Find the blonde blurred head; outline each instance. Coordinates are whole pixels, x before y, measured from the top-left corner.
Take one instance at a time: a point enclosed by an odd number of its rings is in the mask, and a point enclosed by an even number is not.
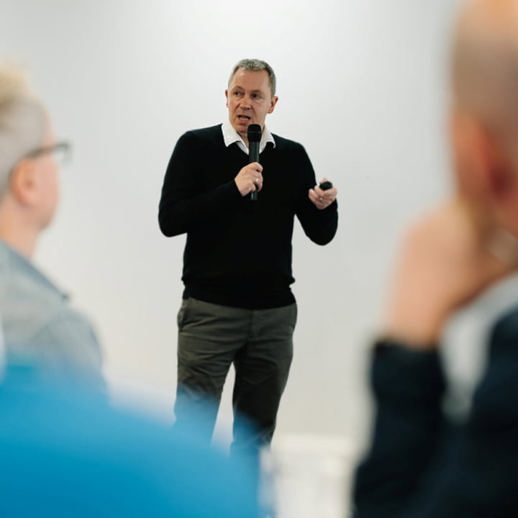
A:
[[[0,238],[24,255],[31,256],[40,233],[52,220],[58,201],[58,168],[51,153],[43,152],[54,145],[54,140],[48,115],[41,102],[29,87],[26,74],[20,67],[9,65],[0,65]]]
[[[29,87],[26,73],[21,67],[8,64],[0,65],[0,197],[4,195],[8,182],[9,176],[18,161],[27,153],[42,145],[45,137],[46,123],[45,111],[41,103]]]

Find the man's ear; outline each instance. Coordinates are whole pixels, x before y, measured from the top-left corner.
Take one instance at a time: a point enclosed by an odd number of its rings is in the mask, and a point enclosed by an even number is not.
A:
[[[512,168],[503,151],[501,144],[493,132],[492,132],[476,118],[468,114],[454,112],[451,119],[451,133],[453,149],[454,169],[457,185],[457,190],[459,194],[477,203],[492,202],[507,191],[512,175]]]
[[[483,143],[486,160],[486,174],[488,191],[494,204],[504,203],[511,197],[517,200],[518,192],[518,187],[513,158],[506,150],[504,143],[489,132],[487,132]]]
[[[228,107],[228,89],[226,89],[225,92],[226,104],[227,109]]]
[[[16,164],[10,176],[9,183],[9,188],[14,198],[22,205],[33,205],[37,199],[37,187],[36,168],[33,160],[27,159],[23,159]]]
[[[277,96],[273,96],[271,100],[271,102],[270,106],[268,110],[268,113],[272,113],[274,110],[276,104],[278,100],[278,98]]]

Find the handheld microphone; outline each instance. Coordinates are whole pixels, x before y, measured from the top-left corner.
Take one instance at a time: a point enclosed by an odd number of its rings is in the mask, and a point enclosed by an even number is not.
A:
[[[250,124],[247,130],[247,134],[249,145],[249,163],[255,162],[259,162],[259,148],[261,137],[261,126],[257,124]],[[250,198],[253,202],[257,200],[257,191],[250,192]]]

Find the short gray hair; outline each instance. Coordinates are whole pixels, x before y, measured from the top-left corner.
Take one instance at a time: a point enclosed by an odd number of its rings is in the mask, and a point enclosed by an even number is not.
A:
[[[266,71],[268,75],[269,79],[269,83],[272,95],[274,97],[276,90],[276,77],[274,72],[271,66],[267,62],[257,59],[242,59],[235,65],[233,69],[229,79],[229,83],[230,83],[236,72],[240,69],[251,71]]]
[[[2,199],[7,189],[10,173],[20,159],[25,155],[42,145],[46,126],[46,115],[42,104],[29,89],[26,73],[20,66],[0,64],[0,200]]]

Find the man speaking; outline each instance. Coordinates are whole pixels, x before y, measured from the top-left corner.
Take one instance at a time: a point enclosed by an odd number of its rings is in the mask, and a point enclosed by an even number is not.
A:
[[[337,229],[337,191],[329,182],[316,186],[314,170],[302,145],[271,133],[265,125],[266,116],[274,111],[278,99],[275,95],[276,80],[272,68],[263,61],[245,58],[235,66],[225,92],[229,118],[224,124],[186,132],[177,143],[166,171],[159,208],[160,230],[168,237],[187,233],[182,280],[185,286],[182,305],[178,314],[178,385],[175,407],[176,421],[180,426],[196,408],[203,409],[207,420],[207,438],[211,436],[225,379],[231,364],[235,367],[235,382],[233,394],[234,428],[233,449],[256,447],[269,443],[273,435],[280,399],[287,380],[293,353],[292,338],[297,316],[297,307],[290,286],[294,281],[292,274],[292,239],[294,216],[298,218],[307,236],[317,244],[324,245],[331,241]],[[236,425],[236,417],[248,417],[257,432],[253,435]],[[258,143],[258,153],[253,152]]]

